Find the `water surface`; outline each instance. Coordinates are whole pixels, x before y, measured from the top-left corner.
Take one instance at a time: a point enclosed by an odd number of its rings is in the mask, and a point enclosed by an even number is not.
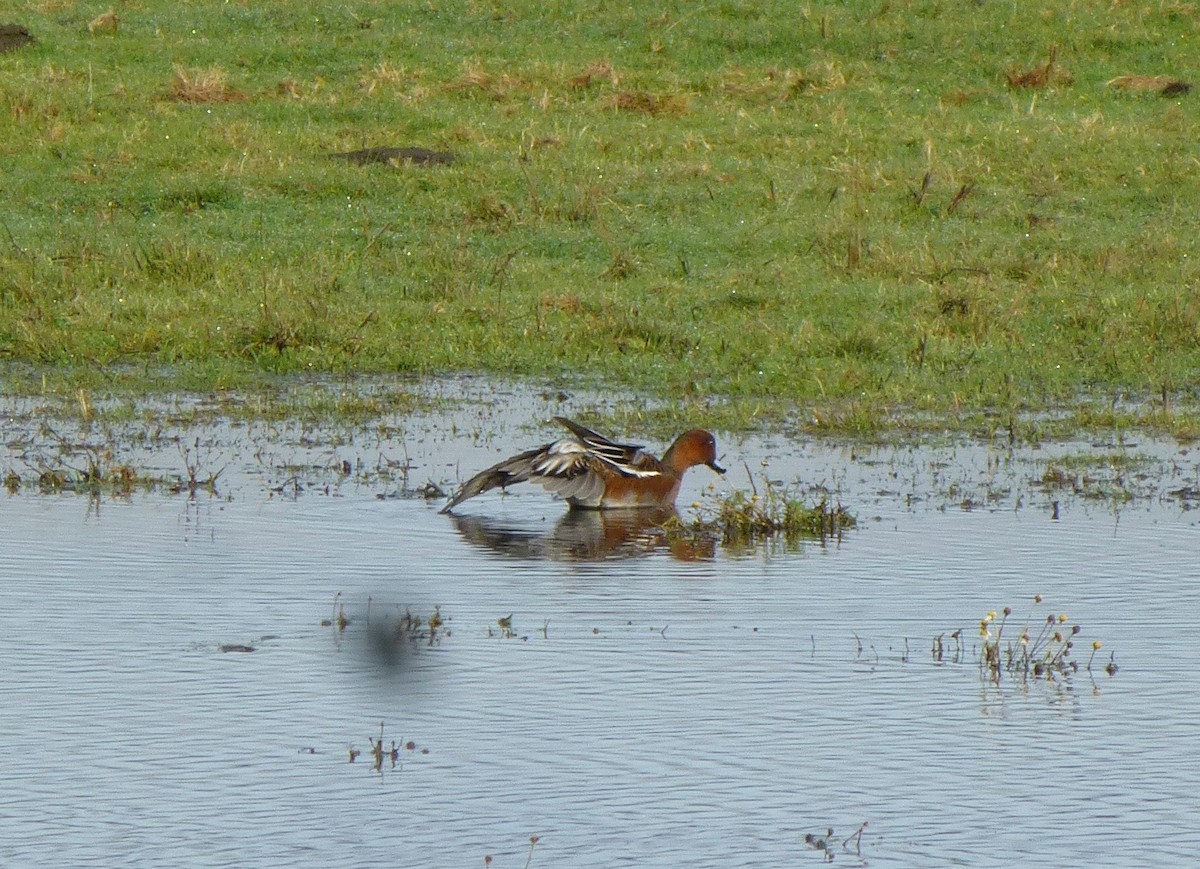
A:
[[[536,834],[531,866],[793,866],[823,862],[803,837],[833,828],[839,866],[1184,865],[1198,860],[1200,677],[1195,666],[1197,515],[1188,489],[1199,486],[1195,453],[1171,443],[1065,444],[1025,452],[978,444],[874,448],[771,437],[722,442],[722,464],[824,487],[860,517],[860,527],[835,542],[679,550],[648,536],[577,521],[536,488],[466,502],[455,519],[411,492],[427,479],[442,484],[553,435],[533,421],[574,409],[570,399],[528,393],[493,404],[471,394],[474,422],[451,410],[344,428],[213,422],[124,443],[124,457],[177,474],[198,441],[221,472],[215,492],[136,491],[127,497],[42,494],[28,484],[0,498],[0,567],[7,612],[0,638],[0,741],[5,759],[0,828],[12,865],[254,865],[423,866],[524,866]],[[1099,638],[1121,667],[1053,682],[982,679],[972,654],[980,617],[1010,604],[1019,623],[1062,611],[1082,627],[1080,657]],[[1055,460],[1086,452],[1143,456],[1116,498],[1102,467],[1077,492],[1041,482]],[[29,478],[53,450],[22,408],[8,408],[0,466]],[[438,607],[447,624],[436,644],[380,641],[377,630],[405,611],[427,618]],[[964,661],[933,660],[932,638],[960,627],[968,641]],[[382,721],[385,745],[415,743],[374,771],[370,751]],[[688,476],[681,506],[699,498],[714,477],[703,467]],[[350,625],[326,625],[338,594]],[[859,855],[839,843],[866,822]],[[744,470],[718,486],[746,486]]]

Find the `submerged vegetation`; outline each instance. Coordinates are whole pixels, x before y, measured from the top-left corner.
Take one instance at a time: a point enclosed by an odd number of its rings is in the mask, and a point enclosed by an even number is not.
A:
[[[795,407],[808,431],[870,432],[894,426],[1040,432],[1028,412],[1067,408],[1061,425],[1153,428],[1196,437],[1200,359],[1200,241],[1192,231],[1200,205],[1200,179],[1190,168],[1198,121],[1189,107],[1194,17],[1178,4],[1077,4],[1030,13],[1016,6],[857,2],[817,8],[786,3],[632,6],[463,0],[433,5],[358,3],[321,13],[282,0],[208,5],[151,1],[111,13],[42,4],[20,14],[28,37],[0,55],[0,148],[10,168],[0,239],[0,359],[7,363],[5,387],[30,392],[220,390],[280,374],[480,371],[556,377],[592,374],[684,403],[695,424],[705,409],[741,429]],[[344,154],[385,154],[389,159],[333,159]]]

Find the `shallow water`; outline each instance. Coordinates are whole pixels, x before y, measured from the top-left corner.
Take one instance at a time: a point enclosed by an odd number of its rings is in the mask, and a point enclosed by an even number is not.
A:
[[[0,639],[1,832],[11,865],[467,865],[524,866],[536,834],[531,866],[773,866],[823,862],[803,839],[832,827],[837,865],[1184,865],[1199,860],[1200,698],[1193,624],[1198,613],[1197,455],[1171,444],[1066,444],[1026,453],[976,445],[890,449],[792,442],[782,436],[723,443],[722,463],[823,485],[860,517],[860,527],[827,544],[679,550],[643,533],[582,522],[534,488],[467,501],[457,519],[400,490],[429,478],[441,484],[551,435],[526,422],[575,408],[530,390],[468,422],[452,411],[337,432],[294,424],[230,425],[219,420],[127,446],[123,457],[177,472],[198,437],[211,467],[223,467],[215,495],[140,491],[123,498],[38,493],[29,486],[0,497],[0,563],[7,613]],[[981,615],[1011,603],[1017,625],[1062,611],[1081,626],[1079,657],[1103,640],[1094,670],[1057,682],[982,679],[973,655]],[[1042,474],[1054,457],[1088,451],[1146,456],[1126,499],[1042,486]],[[24,410],[8,408],[0,466],[28,476],[48,449]],[[391,642],[379,631],[405,609],[427,618],[437,605],[448,624],[437,642]],[[932,638],[962,627],[966,660],[932,660]],[[416,744],[373,770],[370,739]],[[680,504],[691,502],[714,477],[702,468],[689,475]],[[338,592],[351,624],[327,626]],[[859,854],[840,843],[866,821]],[[1101,668],[1111,650],[1121,670],[1111,678]],[[343,460],[371,472],[339,474]],[[745,486],[745,471],[719,484]],[[512,637],[497,623],[511,613]]]

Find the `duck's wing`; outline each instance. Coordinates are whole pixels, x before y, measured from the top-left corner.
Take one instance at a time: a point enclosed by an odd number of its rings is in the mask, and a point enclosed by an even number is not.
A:
[[[527,481],[536,482],[549,491],[564,498],[578,498],[584,500],[600,497],[604,489],[604,473],[612,473],[610,463],[602,459],[579,439],[565,438],[558,441],[523,452],[480,472],[465,482],[441,512],[445,513],[466,500],[494,488],[505,487]]]
[[[550,445],[546,451],[534,461],[529,478],[533,482],[564,499],[573,499],[581,503],[600,502],[606,486],[606,474],[611,475],[613,471],[610,464],[579,439],[565,438]]]
[[[575,435],[521,453],[482,471],[466,481],[441,512],[445,513],[466,500],[494,488],[530,481],[565,499],[574,499],[583,503],[600,500],[605,489],[607,477],[615,474],[628,477],[658,476],[661,472],[659,462],[644,452],[640,446],[615,443],[593,431],[559,416],[559,421]]]
[[[451,500],[440,512],[445,513],[465,500],[497,487],[506,487],[529,479],[538,460],[548,455],[556,444],[548,444],[521,453],[480,472],[465,482]]]
[[[658,461],[644,451],[644,447],[640,445],[618,443],[592,430],[564,417],[553,418],[572,432],[587,452],[621,475],[636,477],[655,476],[661,473]]]

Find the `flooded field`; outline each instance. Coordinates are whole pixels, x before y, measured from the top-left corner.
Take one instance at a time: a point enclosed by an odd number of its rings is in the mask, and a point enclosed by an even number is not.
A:
[[[723,479],[700,467],[686,477],[680,507],[748,483],[745,468],[845,504],[859,524],[838,539],[728,545],[719,540],[674,539],[595,516],[573,515],[534,486],[479,496],[448,517],[420,492],[428,481],[444,488],[508,454],[559,436],[543,420],[604,405],[597,397],[448,381],[425,388],[439,399],[420,411],[352,425],[232,421],[194,397],[90,429],[15,399],[1,405],[0,553],[6,615],[0,638],[0,742],[5,756],[0,829],[12,865],[188,865],[485,866],[788,866],[833,863],[852,866],[1183,865],[1199,859],[1200,687],[1194,623],[1200,611],[1200,451],[1144,438],[1020,448],[971,443],[871,446],[811,442],[778,434],[737,440],[717,432]],[[1016,643],[1022,626],[1077,625],[1074,674],[1037,678],[980,670],[980,619],[1011,605],[1005,636]],[[156,480],[94,490],[78,484],[90,462]]]

